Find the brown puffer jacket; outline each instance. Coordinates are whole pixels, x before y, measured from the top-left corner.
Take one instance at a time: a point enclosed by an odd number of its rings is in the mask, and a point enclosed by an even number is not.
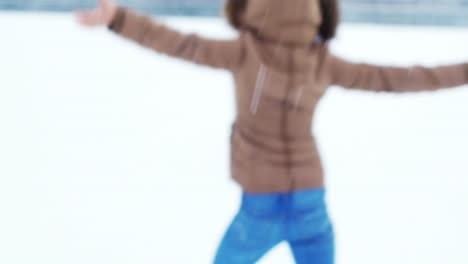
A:
[[[242,187],[245,192],[254,193],[289,192],[295,190],[324,186],[323,171],[318,151],[311,130],[314,111],[319,100],[329,86],[334,85],[350,88],[376,91],[407,92],[436,89],[460,86],[468,83],[468,64],[447,65],[433,68],[417,67],[401,68],[352,63],[331,54],[326,45],[315,41],[321,20],[318,1],[302,0],[250,0],[242,18],[243,26],[238,38],[233,40],[212,40],[203,38],[194,34],[182,34],[143,15],[121,7],[109,29],[146,47],[165,54],[187,60],[195,63],[228,70],[233,73],[236,89],[236,103],[237,115],[231,135],[231,175]]]

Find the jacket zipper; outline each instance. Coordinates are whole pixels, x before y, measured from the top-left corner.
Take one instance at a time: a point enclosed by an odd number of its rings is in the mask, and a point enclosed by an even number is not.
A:
[[[295,180],[291,173],[291,155],[289,145],[288,125],[289,105],[288,101],[290,96],[290,92],[294,85],[294,67],[293,54],[294,50],[292,48],[290,51],[288,65],[288,75],[289,80],[287,84],[287,88],[286,97],[284,101],[283,108],[283,139],[285,143],[285,149],[287,169],[287,176],[289,179],[289,190],[291,193],[294,189],[295,184]]]

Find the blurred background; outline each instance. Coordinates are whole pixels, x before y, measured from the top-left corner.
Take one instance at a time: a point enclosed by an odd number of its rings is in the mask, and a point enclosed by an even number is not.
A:
[[[88,29],[79,27],[70,11],[77,8],[94,7],[94,0],[0,0],[0,264],[187,264],[210,263],[225,229],[238,209],[240,190],[229,178],[229,134],[235,111],[233,82],[229,73],[195,65],[144,49],[115,35],[104,28]],[[313,129],[324,163],[329,210],[337,235],[337,264],[468,264],[468,122],[468,86],[431,92],[400,94],[380,94],[347,90],[340,87],[331,87],[318,106]],[[343,23],[330,47],[334,53],[351,61],[396,66],[423,65],[428,67],[468,61],[468,0],[342,0]],[[207,0],[121,0],[120,3],[144,12],[179,31],[219,39],[234,39],[238,34],[220,17],[221,1]],[[266,264],[293,264],[287,244],[280,244],[259,263]]]
[[[468,0],[341,0],[342,12],[343,20],[347,22],[361,22],[382,23],[399,24],[440,25],[468,25]],[[119,3],[151,13],[162,15],[197,16],[219,16],[221,13],[222,0],[120,0]],[[32,1],[22,0],[0,0],[0,9],[9,10],[39,10],[68,11],[78,8],[88,8],[93,6],[95,1],[91,0],[36,0]]]

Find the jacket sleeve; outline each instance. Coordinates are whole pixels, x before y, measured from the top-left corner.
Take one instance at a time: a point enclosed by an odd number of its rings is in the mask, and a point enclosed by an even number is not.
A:
[[[405,92],[430,91],[445,88],[456,87],[468,84],[468,63],[464,63],[448,65],[443,65],[431,68],[419,66],[405,67],[393,67],[372,65],[363,63],[353,63],[328,53],[328,66],[332,85],[337,85],[346,88],[390,92]]]
[[[195,34],[184,34],[170,28],[142,14],[123,7],[118,7],[117,13],[114,19],[108,27],[112,31],[145,47],[164,54],[186,60],[198,64],[229,70],[235,70],[240,65],[242,58],[242,47],[240,39],[232,40],[211,40],[203,38]]]

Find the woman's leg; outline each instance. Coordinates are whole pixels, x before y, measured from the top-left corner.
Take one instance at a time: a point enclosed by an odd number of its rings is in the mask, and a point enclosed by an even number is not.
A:
[[[330,224],[330,228],[324,231],[323,233],[300,240],[293,240],[289,242],[296,264],[334,264],[335,256],[335,247],[333,229]]]
[[[297,264],[333,264],[335,257],[335,243],[333,225],[329,218],[325,202],[325,191],[322,189],[314,189],[306,191],[298,192],[291,195],[291,205],[288,224],[288,242],[290,246]]]
[[[270,250],[284,239],[280,218],[276,214],[277,208],[276,199],[273,195],[253,196],[244,196],[241,209],[235,217],[226,232],[217,251],[214,264],[251,264],[256,262]]]

